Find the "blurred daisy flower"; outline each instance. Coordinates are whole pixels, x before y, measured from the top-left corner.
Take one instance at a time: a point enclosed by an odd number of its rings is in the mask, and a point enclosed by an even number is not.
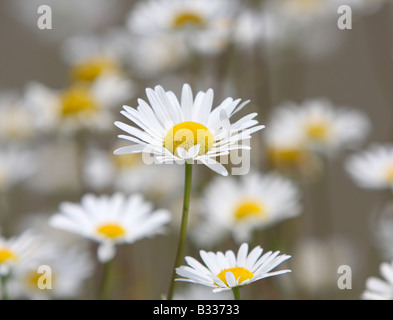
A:
[[[86,280],[93,275],[94,265],[90,256],[86,253],[74,250],[57,248],[54,256],[49,259],[43,259],[32,265],[23,267],[17,270],[9,281],[8,285],[9,291],[11,296],[17,298],[26,298],[36,300],[75,298],[79,298],[83,291],[83,286]],[[45,272],[40,272],[39,266],[45,266]],[[40,284],[44,284],[48,289],[40,289]],[[44,274],[45,280],[40,279]]]
[[[0,191],[5,191],[22,182],[33,176],[36,172],[38,166],[38,162],[37,155],[34,151],[19,147],[15,146],[5,147],[0,149]]]
[[[279,251],[273,252],[270,251],[262,255],[263,249],[257,246],[248,254],[248,243],[243,243],[239,249],[237,255],[231,250],[226,251],[225,254],[221,252],[207,252],[201,249],[200,255],[206,266],[203,265],[195,259],[191,257],[185,257],[188,266],[182,266],[176,269],[177,274],[182,278],[175,279],[178,281],[184,281],[204,285],[213,288],[213,292],[218,292],[240,287],[250,284],[261,279],[290,272],[290,270],[285,270],[269,272],[292,256],[286,255],[279,255]]]
[[[393,262],[389,263],[385,262],[380,265],[380,273],[384,279],[380,279],[375,277],[371,277],[366,280],[366,288],[362,295],[362,299],[367,300],[393,300]]]
[[[70,77],[73,82],[86,82],[91,83],[100,78],[106,76],[120,77],[125,77],[121,60],[117,49],[111,45],[113,43],[107,38],[106,34],[102,36],[92,35],[71,37],[65,40],[61,47],[61,52],[65,61],[70,65]]]
[[[53,227],[57,228],[83,236],[99,243],[97,254],[100,261],[104,263],[113,259],[116,253],[116,245],[127,243],[129,244],[146,237],[150,237],[162,232],[162,227],[170,221],[170,214],[167,210],[161,209],[154,211],[152,203],[145,201],[141,195],[137,194],[126,196],[120,193],[116,193],[111,196],[96,196],[92,194],[87,194],[82,197],[80,204],[66,202],[60,203],[59,211],[49,219],[49,224]]]
[[[0,277],[6,277],[17,268],[29,266],[43,259],[47,259],[53,256],[53,252],[39,236],[30,230],[28,230],[21,233],[20,235],[9,238],[8,239],[0,236]]]
[[[289,121],[280,117],[275,112],[269,124],[269,130],[267,130],[263,136],[266,150],[266,159],[269,167],[284,174],[289,175],[296,173],[307,176],[314,174],[319,169],[319,164],[314,154],[306,147],[302,136],[301,131],[294,121]]]
[[[203,217],[201,225],[196,228],[195,241],[201,241],[205,244],[212,244],[216,243],[220,235],[231,233],[238,244],[250,240],[252,235],[252,231],[265,228],[286,219],[299,215],[301,211],[299,190],[290,180],[275,173],[262,174],[254,172],[244,176],[241,176],[239,180],[233,177],[228,178],[218,177],[209,184],[205,190],[201,200]],[[211,233],[207,232],[208,229],[213,229]]]
[[[24,102],[22,96],[15,92],[4,91],[0,93],[0,141],[9,142],[22,142],[27,141],[36,136],[37,131],[34,125],[34,120],[33,115]]]
[[[229,118],[242,109],[249,101],[244,102],[239,105],[240,99],[234,100],[230,98],[225,99],[219,106],[212,110],[214,90],[210,89],[205,92],[199,91],[194,100],[190,85],[184,84],[180,103],[173,92],[164,90],[161,86],[156,86],[154,90],[149,88],[145,90],[151,106],[142,99],[138,99],[139,106],[135,109],[125,105],[122,114],[141,128],[141,129],[116,121],[114,124],[129,135],[119,135],[119,138],[134,142],[134,144],[115,150],[115,154],[144,153],[149,156],[152,154],[155,161],[159,163],[182,163],[186,161],[197,161],[206,165],[211,169],[223,175],[228,175],[227,171],[223,165],[213,158],[228,155],[231,150],[250,149],[249,146],[241,144],[243,140],[250,139],[252,133],[265,128],[261,125],[255,126],[258,122],[254,119],[258,113],[253,113],[245,116],[231,125]]]
[[[126,101],[131,97],[133,90],[131,81],[115,76],[105,76],[97,79],[90,85],[83,83],[75,83],[62,90],[52,89],[42,84],[34,82],[28,85],[25,92],[26,101],[33,111],[37,127],[44,131],[58,131],[68,133],[83,128],[89,128],[93,130],[108,130],[113,122],[113,116],[111,113],[111,108],[118,104]]]
[[[271,119],[272,125],[277,126],[292,128],[296,138],[296,142],[302,142],[304,147],[312,151],[319,152],[324,154],[333,155],[345,148],[354,148],[364,141],[370,131],[370,122],[367,116],[362,112],[358,110],[347,108],[337,108],[329,101],[325,99],[311,99],[305,101],[299,105],[292,103],[288,103],[277,108],[274,112]],[[298,132],[295,131],[297,127]]]
[[[370,189],[386,189],[393,188],[393,146],[389,144],[377,144],[375,143],[366,150],[360,152],[349,157],[345,164],[345,168],[358,187]]]
[[[169,35],[180,39],[192,50],[203,53],[212,54],[222,51],[228,44],[230,40],[230,35],[233,25],[233,20],[239,5],[238,1],[212,0],[150,0],[139,2],[130,13],[127,21],[127,25],[131,33],[145,38]]]

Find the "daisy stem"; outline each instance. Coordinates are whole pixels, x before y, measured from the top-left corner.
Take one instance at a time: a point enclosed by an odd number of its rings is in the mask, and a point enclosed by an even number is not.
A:
[[[7,283],[7,276],[3,275],[4,276],[0,276],[1,280],[1,291],[2,295],[1,296],[2,300],[8,300],[9,298],[7,292],[6,281]]]
[[[234,300],[240,300],[240,292],[239,287],[233,287],[232,290],[234,298]]]
[[[101,285],[100,294],[100,299],[102,300],[106,300],[108,299],[110,286],[112,276],[111,278],[112,271],[111,273],[111,271],[113,263],[113,259],[103,264],[103,272]]]
[[[176,273],[176,269],[180,266],[183,255],[183,251],[186,238],[186,234],[188,217],[190,198],[191,193],[192,175],[192,163],[187,163],[186,161],[185,168],[185,181],[184,190],[183,209],[178,247],[176,256],[175,263],[173,270],[171,283],[167,297],[168,300],[172,300],[174,294]]]

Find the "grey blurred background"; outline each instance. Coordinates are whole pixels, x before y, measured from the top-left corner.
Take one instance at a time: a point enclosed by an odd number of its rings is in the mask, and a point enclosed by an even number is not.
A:
[[[262,77],[261,90],[262,100],[268,108],[260,110],[262,119],[268,119],[270,110],[283,101],[289,100],[300,102],[307,98],[326,97],[339,106],[346,106],[365,111],[372,121],[373,129],[365,145],[374,142],[391,142],[393,133],[393,36],[393,7],[390,3],[374,14],[354,17],[353,30],[339,30],[336,25],[328,25],[341,41],[337,49],[325,56],[315,59],[298,56],[283,57],[269,56],[261,70]],[[14,3],[30,1],[1,0],[0,5],[0,90],[15,89],[20,90],[30,81],[39,81],[56,88],[64,86],[67,81],[67,67],[59,53],[59,44],[68,35],[101,32],[107,28],[123,25],[127,11],[133,6],[133,1],[119,0],[113,1],[104,12],[90,13],[88,19],[79,26],[86,25],[82,31],[69,23],[67,31],[65,25],[59,25],[54,11],[53,22],[53,30],[38,30],[36,23],[37,13],[22,12],[22,7]],[[342,264],[349,264],[352,268],[354,278],[352,290],[340,290],[336,287],[326,288],[326,293],[304,296],[289,292],[284,298],[314,298],[357,299],[364,288],[364,280],[371,275],[378,275],[378,267],[382,259],[376,247],[372,229],[382,204],[389,196],[386,192],[364,190],[357,188],[344,171],[343,162],[351,152],[344,152],[335,159],[329,172],[329,181],[332,191],[330,195],[330,209],[333,217],[331,223],[334,235],[350,245],[350,252],[355,258],[344,255]],[[133,249],[135,256],[143,255],[146,248],[159,248],[174,247],[174,239],[162,239],[148,244],[136,243]],[[316,188],[306,188],[303,200],[315,199]],[[282,231],[297,225],[297,221],[283,222]],[[162,277],[170,272],[170,266],[162,266]],[[165,287],[167,281],[156,275],[158,283]],[[153,259],[144,257],[145,265],[155,264]],[[315,233],[323,234],[328,224],[323,222],[321,230]],[[254,71],[246,69],[242,76],[246,77]],[[163,250],[161,254],[158,259],[167,258]],[[21,210],[27,209],[23,204],[19,203]],[[35,7],[27,5],[25,9],[30,10]],[[36,208],[40,208],[40,203],[35,203]],[[143,294],[135,298],[146,298]],[[322,213],[318,219],[325,219]]]

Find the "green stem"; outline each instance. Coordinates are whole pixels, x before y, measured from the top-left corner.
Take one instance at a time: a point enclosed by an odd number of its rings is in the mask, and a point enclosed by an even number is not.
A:
[[[113,259],[104,264],[103,267],[103,272],[101,285],[100,292],[100,300],[107,300],[109,295],[110,290],[110,286],[112,278],[112,271]]]
[[[190,198],[191,193],[192,177],[192,163],[185,163],[185,181],[184,190],[183,209],[181,225],[180,233],[177,252],[176,256],[175,263],[173,270],[171,283],[168,294],[167,299],[172,301],[175,287],[176,269],[180,266],[181,261],[183,257],[183,251],[186,238],[186,234],[188,217]]]
[[[6,284],[7,280],[7,276],[2,275],[4,276],[0,276],[1,280],[1,288],[2,296],[2,300],[9,300],[9,297],[8,296]]]
[[[233,287],[232,290],[234,298],[234,300],[240,300],[240,292],[239,287]]]

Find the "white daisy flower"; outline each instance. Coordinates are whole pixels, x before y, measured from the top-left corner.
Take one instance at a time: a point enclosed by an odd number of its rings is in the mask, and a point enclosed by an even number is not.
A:
[[[17,268],[24,267],[31,265],[42,259],[46,259],[52,257],[53,253],[40,237],[29,230],[22,232],[19,236],[15,236],[8,239],[0,236],[0,276],[7,276]]]
[[[39,300],[67,298],[77,298],[82,292],[86,280],[93,275],[94,269],[94,263],[90,256],[86,253],[75,250],[55,248],[57,253],[50,259],[41,260],[36,264],[21,268],[16,271],[9,280],[8,285],[10,296],[17,298],[25,298]],[[40,284],[44,284],[48,289],[44,289],[40,288]],[[44,267],[41,272],[40,266]],[[44,281],[41,277],[45,277],[45,283]]]
[[[367,300],[393,300],[393,262],[389,263],[385,262],[380,265],[380,272],[384,280],[375,277],[371,277],[366,280],[366,288],[362,295],[362,299]]]
[[[258,122],[254,119],[258,113],[253,113],[245,116],[233,124],[229,123],[229,118],[242,109],[249,101],[244,102],[239,105],[240,99],[234,100],[230,98],[225,99],[219,106],[212,110],[213,98],[213,90],[209,88],[208,92],[199,92],[194,99],[189,85],[185,84],[182,91],[180,104],[173,92],[164,90],[161,86],[156,86],[154,90],[149,88],[145,90],[151,106],[142,99],[138,99],[139,106],[135,109],[124,105],[123,115],[140,127],[140,129],[118,121],[114,124],[130,135],[119,135],[119,138],[125,139],[135,143],[133,145],[117,149],[114,154],[142,153],[151,154],[158,163],[182,163],[186,161],[196,161],[204,164],[213,170],[223,175],[229,174],[224,166],[213,158],[230,154],[230,150],[251,149],[246,145],[241,145],[242,141],[250,138],[252,133],[264,128],[262,125],[256,126]]]
[[[296,127],[299,131],[294,135],[298,138],[294,141],[302,141],[305,147],[311,150],[329,154],[333,154],[345,148],[353,148],[363,141],[364,141],[370,130],[370,122],[367,116],[361,111],[344,107],[340,108],[336,107],[329,101],[325,99],[312,99],[304,101],[300,106],[293,103],[288,103],[277,108],[272,117],[272,123],[277,122],[282,124],[274,124],[283,127],[290,127],[295,133]]]
[[[123,103],[128,100],[133,92],[133,88],[131,82],[121,77],[113,76],[102,76],[97,79],[90,85],[83,83],[78,83],[72,84],[67,88],[60,90],[51,89],[42,84],[34,82],[29,84],[26,89],[25,96],[26,102],[34,113],[35,121],[38,128],[43,131],[52,131],[59,130],[65,133],[73,132],[78,129],[83,128],[88,128],[96,130],[108,130],[113,122],[113,116],[110,109],[119,103]]]
[[[353,155],[346,161],[345,166],[346,170],[357,185],[362,188],[373,189],[386,189],[393,188],[393,145],[389,144],[377,144],[375,143],[365,150]]]
[[[62,45],[61,52],[65,60],[70,66],[70,76],[73,81],[93,82],[97,79],[105,75],[123,77],[125,76],[122,69],[122,63],[117,49],[106,35],[101,36],[93,35],[81,35],[67,38]]]
[[[254,230],[266,228],[281,221],[298,215],[301,211],[299,191],[292,181],[275,173],[262,174],[254,172],[237,179],[233,177],[227,178],[219,177],[212,181],[205,190],[202,196],[201,202],[203,218],[201,225],[196,228],[195,239],[206,244],[211,244],[216,243],[221,229],[222,235],[231,233],[237,243],[249,241]],[[212,229],[211,237],[206,230]]]
[[[131,195],[127,197],[121,193],[116,193],[111,196],[96,196],[92,194],[87,194],[83,196],[80,204],[65,202],[61,203],[59,208],[60,212],[52,216],[48,223],[53,227],[81,235],[99,243],[98,252],[98,257],[101,262],[106,262],[114,258],[116,251],[115,245],[126,243],[132,243],[145,237],[150,237],[161,232],[164,225],[170,221],[170,213],[166,210],[160,209],[153,212],[153,205],[149,202],[145,201],[141,195],[137,194]]]
[[[228,44],[234,17],[237,11],[239,1],[213,0],[149,0],[139,2],[136,6],[130,13],[127,22],[128,27],[131,33],[145,37],[167,35],[177,37],[187,44],[191,49],[204,53],[214,53],[222,51]]]
[[[213,288],[213,292],[218,292],[244,286],[264,278],[291,272],[291,270],[285,270],[269,272],[292,256],[286,255],[279,255],[280,251],[272,252],[270,251],[262,255],[263,249],[257,246],[248,254],[248,243],[242,243],[236,256],[232,250],[229,250],[224,253],[220,252],[214,253],[201,250],[200,255],[206,266],[203,265],[195,259],[191,257],[185,257],[188,266],[182,266],[176,269],[177,274],[182,278],[175,279],[178,281],[184,281],[204,285]]]

